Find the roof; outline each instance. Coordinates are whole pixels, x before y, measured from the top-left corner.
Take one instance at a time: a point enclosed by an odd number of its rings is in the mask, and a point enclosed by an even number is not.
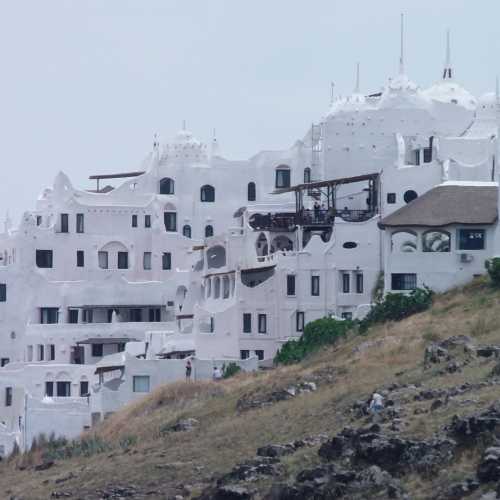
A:
[[[85,340],[79,341],[78,340],[77,345],[98,344],[116,344],[129,342],[138,341],[136,339],[124,337],[122,338],[112,337],[108,337],[104,338],[98,337],[100,338],[89,338]]]
[[[379,226],[382,230],[386,227],[440,227],[455,224],[471,225],[484,224],[494,224],[498,218],[497,204],[498,194],[498,186],[492,183],[479,185],[447,184],[437,186],[398,210],[379,221]]]
[[[339,178],[335,179],[300,184],[293,186],[285,188],[278,188],[274,190],[271,194],[279,194],[296,191],[302,191],[308,189],[312,189],[330,186],[335,186],[345,184],[360,182],[370,180],[376,180],[379,176],[378,172],[372,174],[368,174],[352,177]]]
[[[145,171],[134,171],[132,172],[126,172],[110,174],[101,174],[93,175],[89,176],[89,180],[93,180],[123,178],[134,177],[139,176],[145,173]]]

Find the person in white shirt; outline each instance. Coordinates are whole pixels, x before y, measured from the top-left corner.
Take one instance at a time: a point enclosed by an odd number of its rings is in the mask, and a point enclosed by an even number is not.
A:
[[[216,366],[214,366],[213,375],[213,379],[214,381],[218,381],[218,380],[222,379],[222,373],[220,369]]]
[[[373,393],[369,408],[374,414],[379,413],[384,407],[383,400],[383,396],[376,392],[374,393]]]

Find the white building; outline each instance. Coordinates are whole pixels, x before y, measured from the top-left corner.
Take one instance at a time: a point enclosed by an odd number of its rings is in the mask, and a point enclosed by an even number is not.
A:
[[[73,435],[162,383],[185,377],[185,356],[193,356],[193,377],[210,378],[213,367],[234,361],[247,370],[255,369],[258,361],[271,359],[285,340],[300,336],[306,322],[325,316],[362,317],[370,307],[373,289],[385,280],[386,291],[407,289],[424,284],[442,290],[484,271],[484,259],[496,253],[494,234],[497,222],[496,186],[490,182],[497,177],[499,92],[476,99],[453,79],[449,50],[441,81],[422,90],[405,75],[402,57],[399,74],[375,94],[361,93],[358,73],[354,94],[333,101],[327,114],[288,150],[262,152],[243,162],[224,159],[215,141],[209,149],[184,129],[170,143],[155,144],[138,172],[90,176],[98,182],[96,191],[76,189],[62,172],[50,188],[43,189],[34,211],[26,212],[17,228],[8,219],[0,239],[0,387],[0,445],[7,454],[16,440],[26,448],[39,432]],[[447,210],[466,199],[472,207],[476,198],[484,201],[481,216],[468,218],[464,205],[457,219],[446,217]],[[483,234],[483,248],[468,250],[460,246],[465,228]],[[441,192],[451,193],[448,205],[441,203]],[[119,183],[113,188],[99,183],[112,179]],[[403,241],[395,242],[404,230]]]

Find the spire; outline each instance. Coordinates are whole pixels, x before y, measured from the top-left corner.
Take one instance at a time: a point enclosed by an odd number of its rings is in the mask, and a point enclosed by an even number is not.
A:
[[[451,56],[450,39],[450,31],[448,28],[447,32],[446,41],[446,45],[445,64],[443,72],[443,80],[451,80],[452,78]]]
[[[400,22],[400,53],[399,70],[399,74],[401,75],[405,73],[404,66],[404,15],[405,14],[401,13]]]
[[[358,61],[356,69],[356,81],[354,93],[358,94],[360,93],[360,64]]]
[[[183,120],[182,125],[182,130],[185,131],[186,129],[186,120]]]
[[[332,106],[334,101],[334,87],[335,85],[333,81],[331,82],[330,83],[330,106]]]

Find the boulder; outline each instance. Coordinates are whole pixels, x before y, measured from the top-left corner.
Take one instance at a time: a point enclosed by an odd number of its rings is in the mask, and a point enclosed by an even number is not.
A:
[[[480,462],[478,466],[477,473],[478,479],[482,482],[493,482],[500,481],[500,447],[491,447],[486,449]]]
[[[447,429],[448,435],[452,437],[462,445],[475,444],[476,439],[481,435],[489,434],[493,436],[500,428],[500,404],[494,404],[484,411],[469,416],[463,417],[455,415]]]

